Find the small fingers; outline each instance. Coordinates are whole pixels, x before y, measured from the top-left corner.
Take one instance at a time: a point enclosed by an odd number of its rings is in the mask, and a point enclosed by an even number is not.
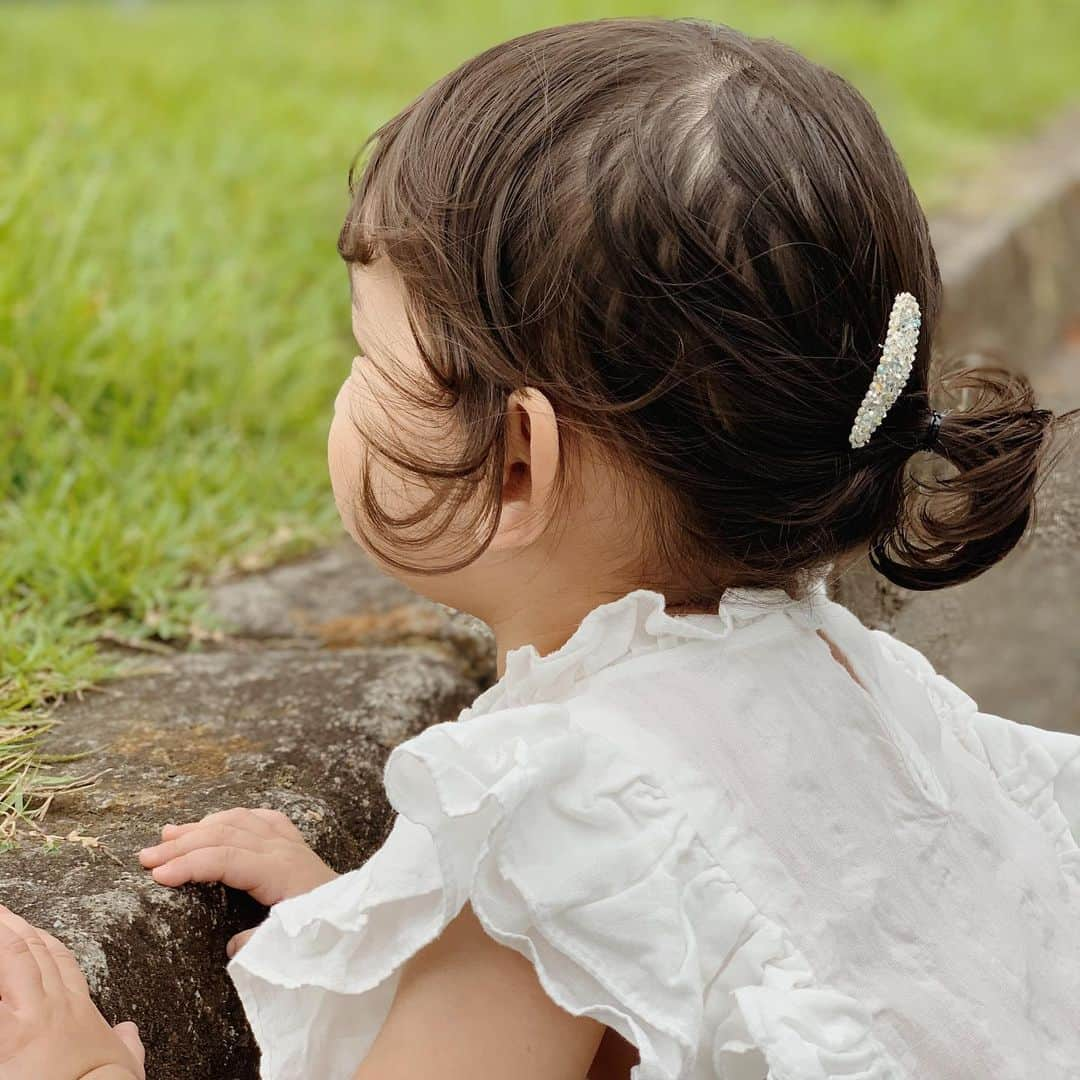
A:
[[[258,816],[269,824],[277,834],[295,838],[303,839],[303,835],[295,824],[283,811],[260,807],[251,809],[251,813]]]
[[[199,822],[181,823],[180,824],[170,823],[165,824],[160,830],[160,834],[163,839],[168,839],[192,830],[200,826]]]
[[[216,824],[220,822],[238,827],[247,829],[260,835],[270,835],[273,831],[268,828],[264,818],[253,809],[246,807],[235,807],[205,815],[201,820],[201,824]]]
[[[61,979],[69,991],[89,995],[89,989],[84,975],[76,958],[69,948],[55,937],[38,927],[38,933],[46,945],[52,957]]]
[[[140,1068],[145,1069],[145,1049],[142,1043],[137,1025],[132,1021],[126,1021],[114,1025],[113,1030],[124,1044]]]
[[[152,875],[158,883],[173,887],[189,882],[221,882],[230,887],[250,892],[257,890],[264,876],[261,857],[249,849],[227,845],[198,848],[179,855],[153,868]]]
[[[273,835],[273,830],[263,816],[246,807],[235,807],[206,815],[198,821],[179,824],[169,822],[161,829],[162,838],[171,838],[204,826],[224,824],[249,831],[257,835],[266,836]]]
[[[241,949],[257,928],[251,928],[235,935],[227,942],[226,949],[227,954],[230,958],[234,956],[239,949]]]
[[[233,824],[220,821],[213,823],[195,823],[194,827],[172,838],[155,845],[141,849],[139,853],[139,860],[144,867],[153,868],[198,848],[227,846],[244,847],[255,850],[261,848],[270,837],[257,835]]]
[[[34,926],[4,906],[0,904],[0,997],[11,1000],[15,1004],[25,1003],[53,992],[63,983],[46,943]]]

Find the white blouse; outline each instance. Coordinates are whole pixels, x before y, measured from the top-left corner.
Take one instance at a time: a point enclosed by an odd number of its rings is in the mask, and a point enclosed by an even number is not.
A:
[[[805,600],[776,589],[728,589],[715,614],[671,615],[659,593],[638,589],[592,610],[562,648],[541,657],[531,644],[507,653],[505,675],[453,721],[437,723],[393,749],[384,768],[385,789],[397,816],[387,840],[361,867],[311,892],[279,903],[227,966],[262,1052],[262,1080],[351,1080],[388,1014],[403,963],[442,931],[468,900],[489,935],[528,958],[550,998],[569,1013],[594,1017],[639,1049],[632,1080],[1077,1080],[1080,1063],[1080,736],[1047,731],[988,714],[917,651],[828,598],[822,584]],[[848,660],[859,682],[837,662],[820,630]]]

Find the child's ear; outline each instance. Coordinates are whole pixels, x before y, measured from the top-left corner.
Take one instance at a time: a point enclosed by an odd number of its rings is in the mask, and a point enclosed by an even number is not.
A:
[[[551,501],[560,452],[557,420],[549,399],[536,388],[527,387],[511,393],[508,400],[506,423],[506,439],[500,520],[490,546],[491,550],[510,550],[528,545],[542,532],[553,510]]]

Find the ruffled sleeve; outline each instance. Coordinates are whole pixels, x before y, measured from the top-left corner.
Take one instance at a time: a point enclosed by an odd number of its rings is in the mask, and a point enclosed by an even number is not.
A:
[[[936,669],[920,651],[882,631],[873,631],[890,659],[905,666],[926,688],[941,720],[952,729],[960,744],[990,770],[1012,800],[1036,819],[1052,840],[1063,872],[1074,886],[1080,888],[1080,735],[1040,728],[980,710],[974,699]]]
[[[640,1058],[632,1080],[762,1080],[767,1070],[772,1080],[887,1080],[901,1075],[874,1035],[864,1006],[818,980],[783,928],[759,909],[718,862],[678,800],[648,764],[618,740],[578,722],[566,704],[531,704],[434,725],[392,750],[383,773],[387,795],[398,815],[387,841],[361,868],[305,895],[278,904],[228,967],[262,1052],[262,1080],[349,1080],[368,1052],[390,1008],[402,964],[441,932],[468,900],[488,934],[530,960],[547,995],[566,1012],[594,1017],[637,1047]]]
[[[701,1021],[700,972],[682,899],[678,857],[688,844],[687,824],[653,784],[604,737],[587,734],[572,723],[566,706],[544,704],[510,708],[470,719],[436,724],[392,750],[383,773],[387,795],[398,816],[386,842],[363,866],[310,893],[279,903],[228,966],[262,1053],[263,1080],[351,1079],[387,1017],[403,962],[442,932],[468,899],[489,935],[530,959],[547,994],[568,1013],[596,1017],[640,1049],[638,1080],[684,1077]]]
[[[986,761],[1012,799],[1025,808],[1041,823],[1053,840],[1063,867],[1080,887],[1080,736],[1064,732],[1052,731],[1021,723],[975,709],[963,715],[971,732],[979,741],[974,751]]]

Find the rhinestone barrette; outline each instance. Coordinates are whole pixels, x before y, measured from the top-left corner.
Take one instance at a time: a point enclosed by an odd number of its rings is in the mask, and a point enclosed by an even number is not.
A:
[[[849,436],[850,445],[854,448],[865,445],[901,392],[912,370],[918,341],[921,313],[917,300],[909,292],[898,292],[890,313],[888,329],[882,355],[859,409]]]

